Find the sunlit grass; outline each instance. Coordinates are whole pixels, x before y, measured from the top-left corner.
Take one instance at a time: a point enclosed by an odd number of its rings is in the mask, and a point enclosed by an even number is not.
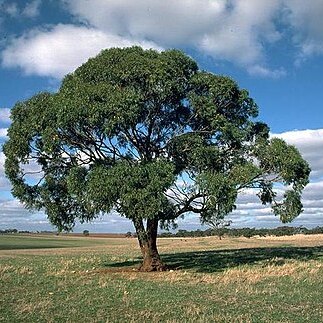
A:
[[[229,239],[219,240],[215,238],[175,239],[161,239],[159,243],[163,259],[170,265],[171,270],[160,273],[142,273],[135,270],[140,258],[136,239],[102,239],[90,247],[88,238],[71,239],[70,241],[84,241],[78,247],[59,249],[4,250],[0,252],[0,322],[7,322],[318,322],[322,321],[323,311],[321,301],[323,297],[323,236],[304,236],[296,238],[264,239],[253,238]],[[47,242],[39,240],[40,244],[44,246]]]

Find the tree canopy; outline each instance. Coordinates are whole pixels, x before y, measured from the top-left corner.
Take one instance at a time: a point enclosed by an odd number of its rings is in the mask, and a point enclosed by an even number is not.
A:
[[[310,169],[296,148],[277,138],[269,139],[269,126],[256,120],[258,107],[246,90],[240,88],[231,78],[210,73],[199,69],[195,61],[178,50],[156,51],[132,47],[105,50],[66,76],[57,93],[40,93],[25,101],[17,103],[12,110],[12,123],[8,131],[9,140],[4,146],[6,174],[12,183],[12,193],[30,209],[45,210],[50,221],[61,230],[70,230],[77,220],[90,221],[102,213],[108,213],[113,210],[133,221],[144,258],[143,270],[157,270],[162,268],[156,245],[158,223],[165,227],[172,225],[178,217],[192,212],[200,215],[202,222],[223,217],[234,209],[238,193],[247,188],[255,188],[262,204],[271,204],[274,212],[284,223],[293,220],[302,210],[301,193],[308,181]],[[287,188],[282,198],[277,197],[274,188],[274,183],[281,183]]]

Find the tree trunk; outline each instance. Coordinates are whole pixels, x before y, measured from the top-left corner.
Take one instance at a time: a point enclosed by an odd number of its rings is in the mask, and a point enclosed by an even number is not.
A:
[[[163,263],[160,258],[157,247],[157,237],[158,223],[158,219],[147,219],[147,228],[145,229],[142,219],[137,219],[133,220],[142,254],[143,256],[143,261],[138,270],[146,272],[157,271],[165,271],[167,268]]]

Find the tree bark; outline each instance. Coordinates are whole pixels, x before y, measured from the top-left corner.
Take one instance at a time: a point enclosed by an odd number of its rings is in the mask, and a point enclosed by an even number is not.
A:
[[[133,221],[136,231],[143,258],[143,261],[139,268],[140,271],[148,272],[155,271],[165,271],[167,268],[160,258],[157,247],[157,239],[158,223],[158,219],[147,219],[146,230],[145,228],[142,219],[135,219]]]

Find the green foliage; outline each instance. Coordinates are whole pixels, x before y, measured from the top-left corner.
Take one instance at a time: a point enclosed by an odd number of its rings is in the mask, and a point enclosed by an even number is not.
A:
[[[302,211],[302,204],[300,199],[300,195],[299,193],[292,190],[287,190],[284,195],[284,199],[281,203],[277,203],[273,208],[276,215],[279,215],[282,222],[284,223],[291,222],[296,216],[296,215],[301,213]]]
[[[203,223],[216,218],[222,219],[235,208],[235,203],[238,193],[245,188],[258,189],[262,203],[271,203],[275,212],[284,222],[290,221],[302,211],[301,192],[307,183],[310,169],[297,150],[279,139],[269,139],[269,127],[255,120],[259,110],[253,99],[230,78],[200,71],[194,61],[180,51],[170,50],[159,53],[153,50],[144,51],[140,46],[122,49],[116,48],[102,51],[97,57],[93,58],[65,77],[57,93],[41,93],[26,101],[17,103],[12,110],[12,123],[8,132],[9,140],[3,147],[6,156],[5,171],[13,186],[12,193],[31,209],[45,210],[51,222],[61,230],[71,230],[77,218],[81,221],[90,221],[101,213],[107,213],[113,210],[134,221],[148,219],[158,220],[166,227],[173,223],[176,218],[190,212],[200,214]],[[273,187],[276,182],[291,186],[282,201],[278,201]],[[31,172],[39,175],[36,181]]]
[[[295,190],[299,192],[303,189],[308,182],[308,177],[310,170],[308,165],[306,161],[301,158],[299,152],[294,146],[288,145],[282,140],[277,138],[273,138],[269,143],[269,146],[267,143],[260,145],[257,148],[256,155],[259,159],[261,163],[261,168],[266,170],[269,173],[278,174],[285,185],[292,185]]]

